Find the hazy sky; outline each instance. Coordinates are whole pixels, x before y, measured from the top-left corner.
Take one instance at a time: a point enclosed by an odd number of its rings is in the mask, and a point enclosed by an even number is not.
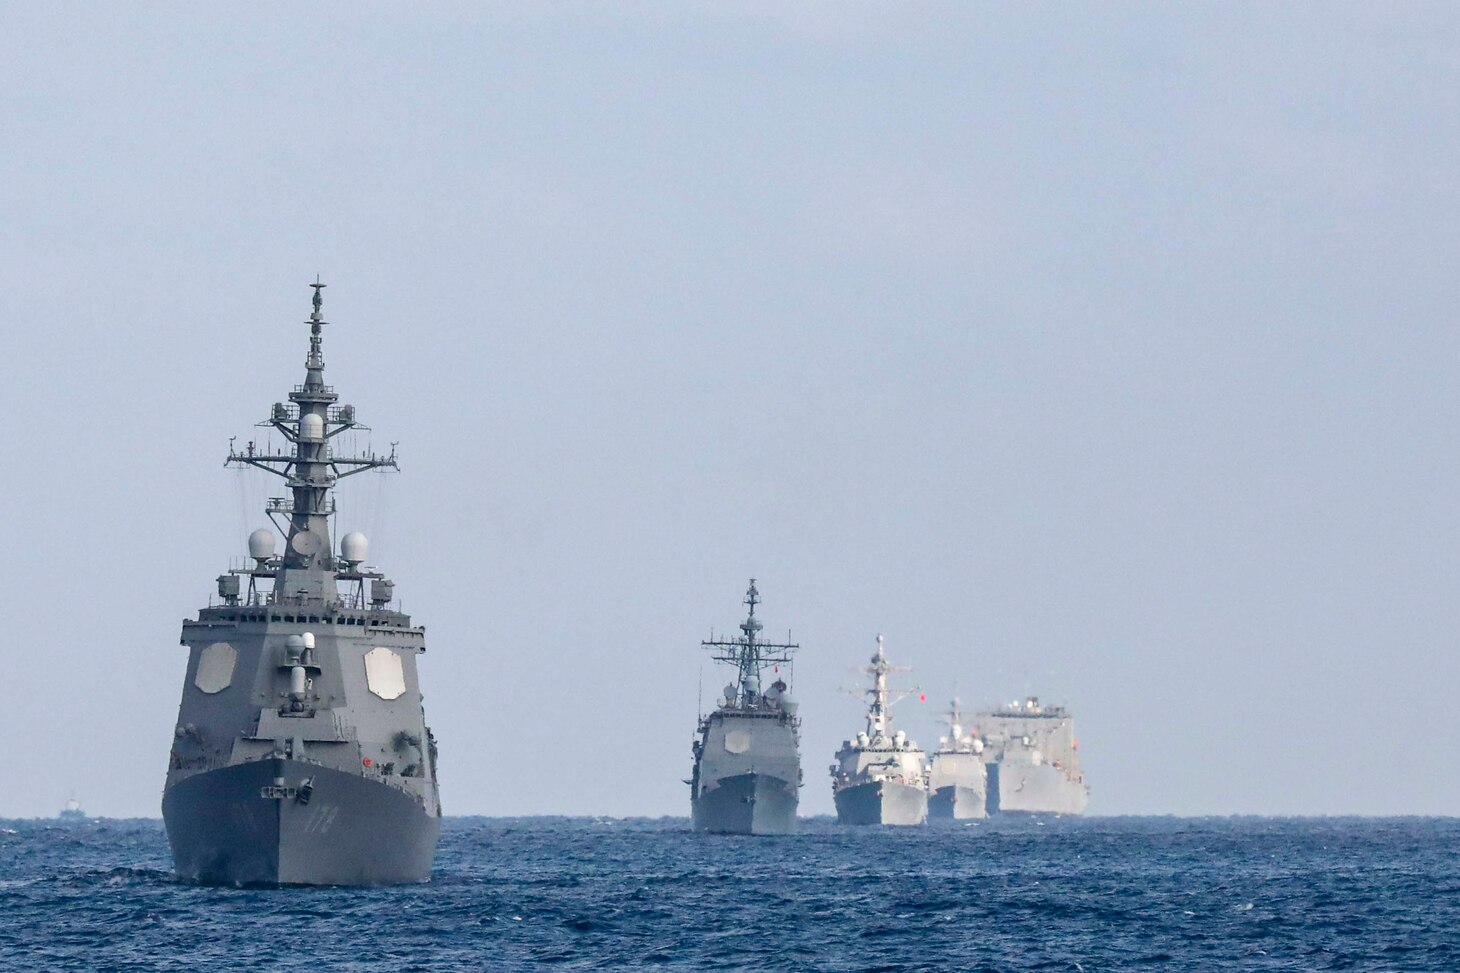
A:
[[[421,671],[447,813],[685,814],[697,688],[723,685],[697,641],[739,622],[747,577],[759,578],[767,631],[799,639],[806,814],[832,811],[826,765],[862,714],[847,694],[879,631],[932,701],[899,706],[899,723],[927,745],[953,684],[970,705],[1034,692],[1074,708],[1095,813],[1460,813],[1450,731],[1460,678],[1460,443],[1459,439],[1460,13],[1448,4],[610,4],[44,5],[0,4],[0,325],[4,334],[4,692],[8,763],[0,816],[52,815],[72,790],[94,814],[156,816],[186,660],[178,629],[245,545],[274,483],[222,467],[225,451],[303,376],[310,280],[326,279],[328,378],[374,429],[377,448],[399,439],[402,472],[346,491],[339,530],[362,528],[429,640]]]

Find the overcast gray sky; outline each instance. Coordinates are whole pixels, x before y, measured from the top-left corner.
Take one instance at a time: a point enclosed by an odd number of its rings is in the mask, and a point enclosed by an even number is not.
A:
[[[327,280],[327,375],[384,444],[399,439],[403,472],[347,491],[340,529],[363,528],[429,640],[421,669],[448,813],[685,814],[697,685],[722,685],[697,641],[740,620],[746,578],[759,578],[768,630],[799,639],[806,814],[832,811],[826,765],[862,716],[847,687],[878,634],[937,703],[957,689],[969,703],[1036,693],[1074,708],[1095,813],[1460,813],[1452,740],[1460,570],[1456,296],[1460,126],[1460,14],[1447,4],[462,4],[38,5],[0,4],[0,326],[4,332],[4,717],[9,763],[0,816],[52,815],[72,790],[95,813],[156,816],[185,661],[178,630],[256,526],[271,483],[221,467],[226,448],[302,377],[310,280]],[[900,724],[931,744],[934,706],[905,702]]]

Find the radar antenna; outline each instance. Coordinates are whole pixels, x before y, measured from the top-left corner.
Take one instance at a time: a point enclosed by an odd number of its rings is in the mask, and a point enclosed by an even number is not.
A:
[[[322,290],[327,286],[317,278],[310,286],[313,290],[309,350],[305,382],[288,393],[289,404],[275,402],[269,418],[257,425],[279,432],[293,447],[292,451],[278,451],[252,440],[240,449],[231,438],[225,465],[255,467],[283,478],[293,497],[271,499],[266,511],[285,538],[285,550],[274,585],[275,599],[282,595],[312,600],[334,601],[333,573],[338,566],[330,536],[329,519],[335,512],[331,491],[339,480],[368,470],[398,469],[394,444],[388,457],[370,453],[354,456],[336,456],[330,443],[346,430],[369,430],[356,420],[354,406],[336,404],[339,395],[324,382]]]
[[[700,643],[702,647],[712,650],[714,659],[735,666],[738,672],[734,698],[729,701],[732,706],[752,708],[758,705],[761,696],[760,675],[764,669],[774,665],[792,663],[791,653],[800,648],[796,643],[774,643],[762,641],[757,637],[763,626],[755,616],[756,607],[761,601],[755,579],[751,578],[744,602],[749,607],[747,619],[739,626],[743,634],[739,638],[717,639],[713,637]]]
[[[852,695],[867,699],[869,704],[867,715],[867,731],[870,737],[886,736],[892,722],[891,706],[915,692],[923,699],[920,688],[905,690],[893,690],[889,688],[887,678],[890,673],[911,671],[909,667],[894,666],[886,659],[884,637],[880,632],[877,636],[877,649],[867,666],[862,667],[858,670],[872,678],[872,686],[866,690],[850,691]]]

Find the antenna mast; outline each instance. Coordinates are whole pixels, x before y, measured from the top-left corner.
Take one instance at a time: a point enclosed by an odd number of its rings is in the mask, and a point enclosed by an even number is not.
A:
[[[749,608],[747,619],[739,626],[743,634],[740,638],[705,640],[701,646],[712,650],[714,659],[735,666],[737,670],[736,697],[732,702],[735,706],[746,707],[753,706],[760,695],[760,672],[771,665],[791,662],[791,653],[800,647],[794,643],[773,643],[760,641],[757,637],[763,626],[755,616],[756,606],[761,602],[754,578],[751,578],[744,602]]]
[[[322,290],[326,285],[316,279],[313,289],[306,381],[289,392],[290,404],[275,402],[269,418],[257,425],[277,431],[294,447],[292,452],[275,452],[261,448],[254,440],[239,450],[230,442],[226,465],[253,466],[283,478],[293,497],[270,499],[266,511],[285,538],[285,548],[274,583],[274,601],[331,602],[338,600],[333,578],[338,565],[330,535],[329,518],[335,511],[331,490],[340,479],[371,469],[398,469],[394,446],[389,456],[335,456],[329,442],[348,429],[369,430],[356,421],[353,405],[335,405],[339,395],[324,382]]]
[[[883,635],[879,633],[877,637],[877,650],[869,664],[860,670],[873,678],[873,686],[863,693],[870,703],[867,715],[868,734],[875,739],[879,735],[886,736],[892,721],[891,706],[918,689],[894,691],[889,689],[887,678],[890,673],[911,671],[906,667],[892,666],[885,656]]]

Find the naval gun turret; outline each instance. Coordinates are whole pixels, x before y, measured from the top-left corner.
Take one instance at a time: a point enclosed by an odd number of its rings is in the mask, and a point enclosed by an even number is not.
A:
[[[830,769],[839,823],[857,825],[917,825],[925,822],[928,806],[928,792],[923,763],[925,754],[902,730],[892,731],[892,705],[913,691],[893,691],[888,686],[890,673],[907,670],[892,666],[885,656],[883,635],[878,634],[876,652],[862,672],[871,678],[871,687],[860,694],[867,699],[866,730],[845,741]]]
[[[790,695],[788,680],[791,654],[799,645],[762,641],[762,624],[755,613],[761,597],[752,578],[744,602],[750,608],[738,638],[708,640],[701,643],[719,661],[734,667],[737,681],[727,685],[715,709],[701,717],[692,747],[694,763],[690,784],[693,827],[702,831],[747,834],[785,834],[794,831],[801,783],[797,705]],[[767,687],[762,679],[770,668],[775,679]]]
[[[332,543],[333,488],[340,479],[370,470],[397,469],[395,454],[337,455],[333,443],[345,431],[367,429],[323,380],[321,283],[315,282],[305,380],[259,424],[284,438],[288,448],[230,444],[227,464],[260,469],[283,478],[290,496],[269,499],[265,511],[274,527],[255,530],[248,539],[249,564],[219,576],[216,601],[183,624],[181,640],[189,655],[163,799],[163,815],[177,873],[186,880],[237,885],[274,884],[380,885],[428,880],[440,826],[435,740],[425,723],[415,659],[425,651],[425,630],[396,608],[392,583],[365,563],[368,543],[362,534],[348,532],[337,547]]]

